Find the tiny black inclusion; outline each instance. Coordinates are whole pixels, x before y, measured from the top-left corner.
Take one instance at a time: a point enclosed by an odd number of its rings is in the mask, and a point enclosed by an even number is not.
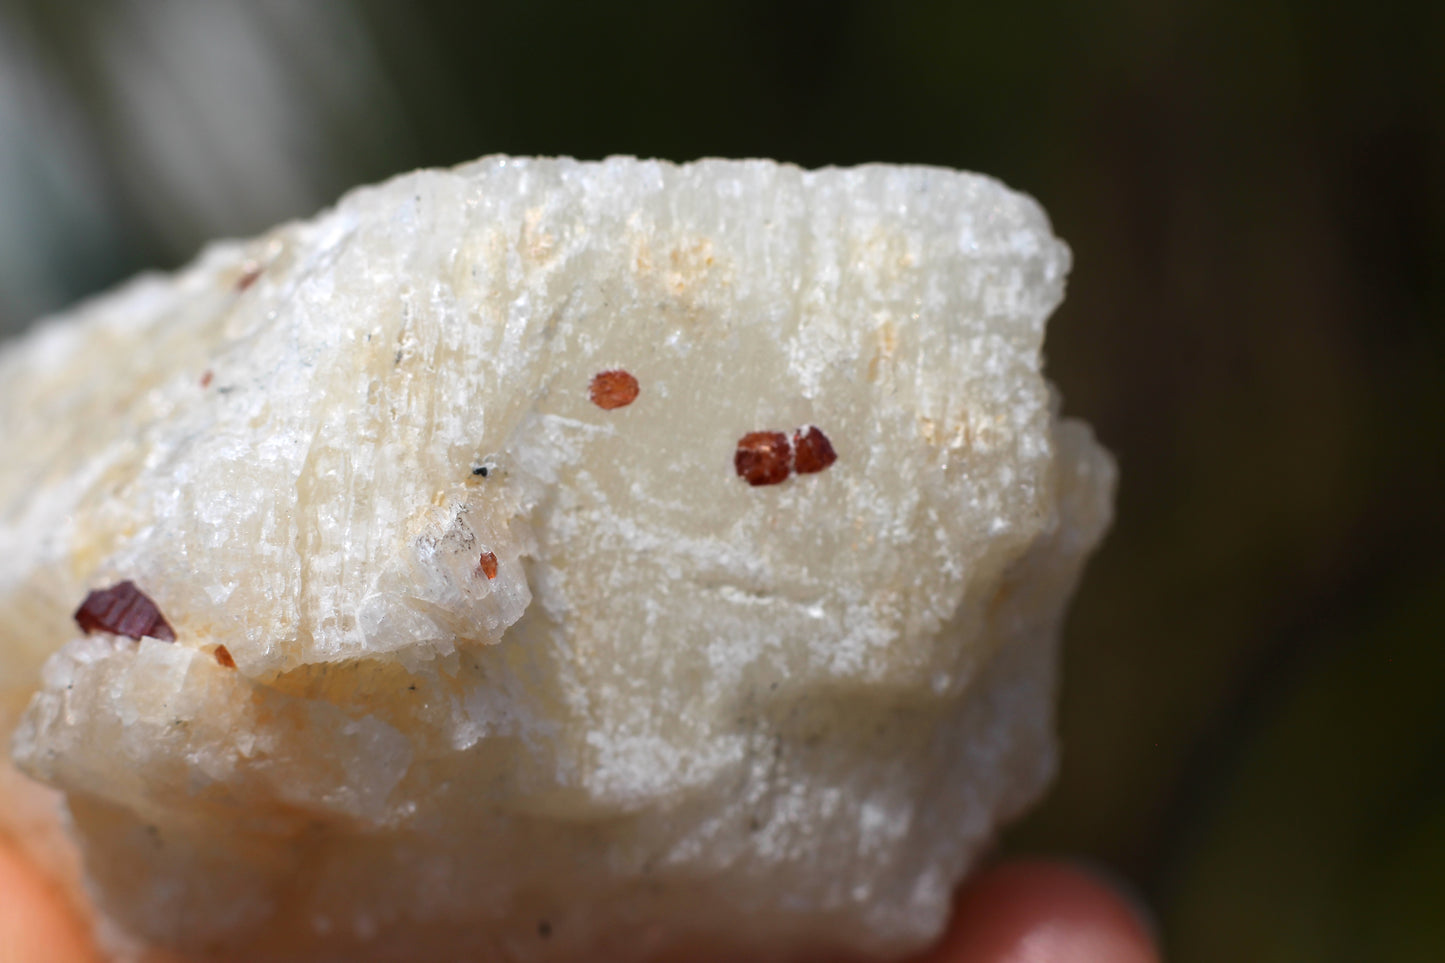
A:
[[[472,468],[472,473],[474,476],[487,477],[489,470],[486,466],[481,466]]]
[[[538,933],[541,938],[548,938],[551,934],[551,926],[549,922],[545,920],[543,920],[538,923]]]

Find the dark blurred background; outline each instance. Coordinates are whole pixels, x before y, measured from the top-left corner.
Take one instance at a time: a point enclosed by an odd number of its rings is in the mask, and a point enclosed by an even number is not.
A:
[[[248,234],[327,204],[346,188],[416,166],[448,165],[488,153],[770,156],[810,165],[914,161],[989,172],[1041,199],[1077,256],[1067,302],[1049,329],[1048,365],[1072,412],[1089,418],[1123,465],[1117,527],[1089,572],[1069,623],[1062,719],[1066,763],[1050,801],[1005,841],[1015,851],[1076,854],[1113,867],[1153,905],[1172,961],[1445,961],[1445,471],[1445,345],[1445,4],[1048,0],[1036,3],[861,2],[474,2],[126,0],[114,3],[0,0],[0,324],[7,331],[145,267],[177,267],[213,236]]]

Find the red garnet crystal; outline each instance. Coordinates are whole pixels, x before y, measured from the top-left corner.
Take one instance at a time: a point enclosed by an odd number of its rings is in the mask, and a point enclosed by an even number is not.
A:
[[[822,471],[836,461],[837,456],[829,440],[821,430],[814,426],[809,426],[796,430],[793,437],[795,453],[794,467],[797,474],[806,474]]]
[[[633,375],[624,370],[607,370],[599,373],[592,378],[589,388],[589,395],[592,402],[606,411],[630,405],[639,395],[639,383]]]
[[[494,553],[489,551],[481,553],[479,561],[479,568],[489,581],[496,577],[498,570],[498,564],[497,559]]]
[[[128,579],[106,589],[90,592],[81,606],[74,614],[75,622],[88,634],[98,631],[108,632],[137,639],[147,636],[166,641],[176,641],[174,631],[153,601]]]
[[[744,435],[737,443],[734,460],[735,469],[738,475],[754,486],[777,484],[786,480],[791,472],[792,452],[788,436],[780,432],[760,431]]]

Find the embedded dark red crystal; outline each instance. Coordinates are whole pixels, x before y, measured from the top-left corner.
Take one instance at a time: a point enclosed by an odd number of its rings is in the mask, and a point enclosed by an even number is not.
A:
[[[99,631],[108,632],[136,639],[148,636],[165,641],[176,641],[174,631],[153,601],[130,580],[125,580],[109,588],[90,592],[73,617],[80,628],[88,634]]]
[[[754,486],[777,484],[786,480],[791,472],[792,454],[790,442],[786,434],[774,431],[758,431],[744,435],[737,443],[734,460],[735,469],[738,475]]]
[[[593,403],[607,411],[629,405],[636,399],[639,393],[639,383],[633,375],[623,369],[602,371],[593,377],[589,386],[589,396]]]
[[[807,426],[794,432],[793,443],[795,452],[794,467],[798,474],[814,473],[824,470],[836,461],[837,456],[827,436],[815,426]]]

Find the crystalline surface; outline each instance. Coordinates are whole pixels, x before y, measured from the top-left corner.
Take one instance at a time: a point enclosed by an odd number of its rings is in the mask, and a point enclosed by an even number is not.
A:
[[[450,171],[424,171],[348,195],[333,211],[250,242],[215,245],[176,277],[146,277],[43,326],[0,352],[0,717],[21,770],[62,791],[92,894],[117,953],[160,959],[166,947],[213,960],[788,960],[819,951],[881,960],[919,948],[943,925],[951,889],[993,828],[1039,795],[1054,767],[1051,706],[1058,621],[1084,559],[1107,526],[1114,467],[1083,425],[1058,419],[1039,365],[1044,321],[1061,298],[1069,255],[1034,202],[974,174],[882,166],[810,172],[768,162],[604,163],[490,158]],[[82,633],[72,616],[87,595],[129,581],[155,603],[176,640]],[[767,484],[740,478],[740,439],[771,432]],[[11,772],[3,791],[47,803]]]

